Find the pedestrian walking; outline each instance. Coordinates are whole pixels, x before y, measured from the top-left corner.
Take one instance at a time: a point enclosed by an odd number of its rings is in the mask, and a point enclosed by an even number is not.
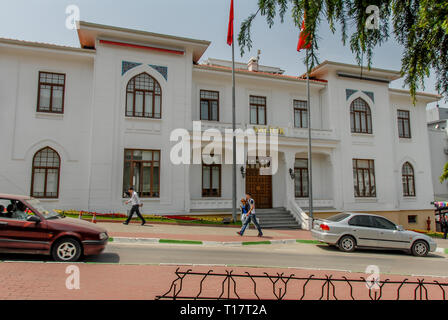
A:
[[[446,215],[444,215],[446,214],[442,215],[440,221],[441,219],[441,227],[442,231],[444,234],[444,239],[447,239],[448,229],[448,220]]]
[[[241,215],[241,219],[240,219],[243,225],[244,225],[246,219],[247,213],[249,210],[249,205],[246,200],[245,198],[241,198],[240,203],[241,201],[240,207]]]
[[[127,204],[131,203],[132,206],[127,219],[123,224],[128,225],[132,218],[135,212],[137,215],[142,221],[141,226],[145,225],[146,222],[140,212],[140,207],[144,206],[143,205],[140,200],[138,196],[137,192],[134,191],[133,187],[130,187],[128,191],[131,197],[128,201],[124,202]]]
[[[244,217],[246,217],[241,230],[236,233],[242,237],[244,233],[250,222],[252,221],[256,227],[258,231],[258,237],[262,237],[263,233],[261,228],[258,222],[256,217],[255,206],[255,201],[250,193],[247,193],[246,196],[247,207],[246,208],[247,212]]]

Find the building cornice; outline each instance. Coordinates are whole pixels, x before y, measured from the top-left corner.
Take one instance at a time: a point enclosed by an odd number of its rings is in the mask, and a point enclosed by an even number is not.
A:
[[[74,47],[57,45],[53,44],[36,42],[27,41],[14,39],[0,38],[0,47],[20,48],[40,50],[48,50],[71,54],[84,55],[93,57],[96,51],[93,49],[86,49]]]
[[[78,35],[81,47],[84,48],[95,48],[99,39],[104,39],[115,40],[120,42],[144,46],[152,46],[162,48],[166,46],[173,50],[184,50],[188,48],[192,50],[193,60],[195,63],[200,59],[210,44],[210,41],[194,39],[183,37],[168,35],[139,30],[118,27],[92,23],[83,21],[78,21]]]
[[[245,69],[236,69],[235,72],[236,74],[243,75],[256,78],[260,78],[276,80],[294,82],[302,83],[306,83],[306,79],[300,78],[302,77],[284,75],[282,74],[273,74],[269,73],[261,72],[250,71]],[[231,73],[232,69],[227,67],[221,66],[216,66],[204,65],[193,65],[193,71],[206,71],[222,73]],[[313,85],[322,87],[326,87],[328,81],[324,80],[319,80],[313,79],[309,81]]]
[[[431,102],[435,102],[439,101],[442,97],[441,95],[432,93],[421,92],[417,92],[415,97]],[[406,96],[410,98],[411,99],[410,91],[409,90],[401,89],[389,88],[389,91],[391,95],[402,96]]]

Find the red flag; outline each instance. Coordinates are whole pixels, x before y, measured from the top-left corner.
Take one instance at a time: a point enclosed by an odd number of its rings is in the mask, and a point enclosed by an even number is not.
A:
[[[311,46],[311,40],[307,43],[308,40],[307,39],[309,34],[310,33],[306,32],[305,23],[305,18],[306,20],[305,16],[302,22],[302,27],[301,27],[299,39],[297,47],[297,51],[299,52],[303,49],[309,49]]]
[[[230,12],[229,19],[228,32],[227,39],[227,43],[230,47],[232,45],[233,41],[233,34],[234,14],[234,2],[235,1],[231,0]]]

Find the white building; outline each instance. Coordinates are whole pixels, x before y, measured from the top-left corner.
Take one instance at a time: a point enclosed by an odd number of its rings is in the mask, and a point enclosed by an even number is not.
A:
[[[202,130],[231,128],[231,69],[228,61],[210,59],[204,64],[198,64],[210,42],[81,22],[78,32],[81,48],[76,48],[4,39],[0,39],[0,124],[1,148],[0,193],[30,194],[41,199],[53,208],[123,212],[123,190],[133,184],[142,197],[147,212],[169,214],[221,209],[229,212],[231,207],[231,164],[211,165],[174,165],[170,160],[171,147],[170,134],[176,127],[192,130],[192,121],[202,120]],[[389,88],[389,83],[401,77],[399,72],[379,69],[363,70],[361,80],[359,66],[326,61],[313,70],[311,84],[314,192],[316,217],[351,210],[380,213],[407,227],[424,228],[428,216],[432,215],[433,190],[425,108],[428,103],[440,100],[438,94],[418,93],[415,107],[407,91]],[[306,82],[303,78],[284,75],[282,69],[258,65],[257,59],[251,59],[248,65],[238,63],[236,97],[238,129],[279,127],[279,170],[274,176],[260,176],[258,170],[245,165],[238,165],[238,195],[250,190],[254,195],[259,207],[285,207],[300,220],[308,206],[307,162]]]
[[[444,166],[448,161],[448,108],[441,108],[439,106],[427,110],[428,132],[431,156],[431,160],[432,176],[435,200],[442,201],[448,201],[448,184],[446,181],[441,183],[439,178],[443,171]]]

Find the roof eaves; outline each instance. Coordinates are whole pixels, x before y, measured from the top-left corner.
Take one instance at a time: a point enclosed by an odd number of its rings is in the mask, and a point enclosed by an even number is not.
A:
[[[300,77],[280,74],[273,74],[262,72],[256,72],[243,69],[236,69],[235,72],[239,74],[243,74],[252,76],[269,78],[281,80],[287,80],[292,81],[303,82],[307,80]],[[196,65],[193,67],[197,68],[214,71],[231,72],[232,68],[221,66],[200,65]],[[318,79],[310,79],[310,82],[322,84],[326,84],[328,80]]]

